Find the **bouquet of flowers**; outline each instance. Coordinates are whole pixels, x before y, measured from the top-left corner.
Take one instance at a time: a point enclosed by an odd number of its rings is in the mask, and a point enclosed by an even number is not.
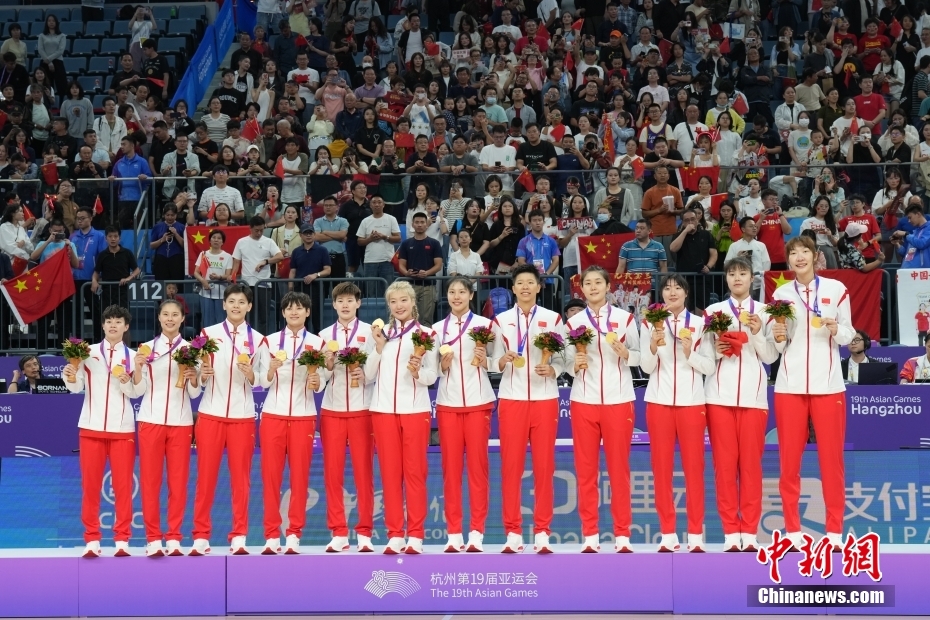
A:
[[[211,359],[208,355],[217,353],[219,349],[216,341],[212,338],[207,338],[206,336],[200,335],[193,339],[189,347],[195,351],[196,351],[198,357],[205,367],[211,366]]]
[[[730,330],[733,324],[732,317],[722,311],[718,311],[711,314],[705,315],[705,331],[720,335]]]
[[[587,346],[593,341],[594,335],[594,331],[585,326],[580,326],[576,328],[568,331],[568,342],[576,347],[577,352],[582,355],[586,355],[587,351]],[[588,369],[587,362],[583,362],[578,365],[578,369]]]
[[[297,359],[297,363],[302,366],[306,366],[308,373],[308,384],[311,375],[319,374],[317,373],[318,368],[325,365],[325,357],[322,351],[317,350],[306,344],[304,350]]]
[[[426,332],[421,330],[417,330],[411,334],[411,339],[414,345],[414,352],[413,357],[421,359],[426,352],[433,350],[435,344],[433,336]],[[407,368],[412,373],[417,369],[408,364]]]
[[[564,340],[560,334],[553,332],[545,332],[536,336],[534,340],[534,346],[542,350],[542,364],[550,364],[551,356],[555,353],[560,353],[564,351],[565,345]]]
[[[475,327],[468,331],[470,339],[475,342],[475,347],[476,349],[480,348],[486,350],[488,344],[495,340],[495,336],[492,330],[487,327]],[[479,363],[476,356],[472,360],[471,365],[477,367]]]
[[[351,371],[357,369],[367,361],[367,354],[356,347],[350,347],[340,350],[337,354],[337,362],[344,365]],[[350,387],[354,388],[358,388],[359,384],[358,380],[353,378],[350,383]]]
[[[87,359],[90,355],[90,347],[88,343],[81,339],[70,337],[63,343],[62,354],[67,359],[69,364],[77,370],[82,360]],[[76,382],[76,378],[69,378],[67,382],[72,383]]]
[[[765,311],[779,324],[785,324],[788,318],[794,318],[793,302],[786,300],[775,300],[764,307]],[[784,336],[776,336],[775,342],[784,342],[787,338]]]
[[[187,383],[187,379],[184,375],[184,370],[189,367],[195,367],[201,359],[200,351],[192,346],[182,346],[173,353],[172,358],[182,369],[181,375],[179,377],[175,387],[184,389]]]
[[[646,321],[653,325],[654,329],[661,332],[664,335],[656,342],[657,346],[665,346],[664,331],[663,322],[671,316],[671,313],[664,304],[656,303],[648,306],[644,314]]]

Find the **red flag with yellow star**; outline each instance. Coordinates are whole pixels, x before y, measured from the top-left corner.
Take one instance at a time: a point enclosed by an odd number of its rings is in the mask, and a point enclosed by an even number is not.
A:
[[[635,237],[633,233],[611,235],[587,236],[578,238],[580,259],[580,271],[584,271],[588,266],[597,265],[602,267],[612,274],[616,271],[621,245]]]
[[[846,286],[849,295],[853,326],[866,331],[874,341],[880,340],[882,274],[880,269],[865,274],[853,269],[838,269],[836,270],[822,270],[817,273],[818,276],[838,280]],[[790,271],[769,271],[764,273],[765,295],[766,303],[771,302],[773,293],[777,288],[794,280],[794,273]]]
[[[49,259],[19,276],[0,284],[0,288],[20,326],[25,327],[55,310],[62,302],[75,294],[75,285],[71,269],[69,251],[63,249],[54,253]]]
[[[196,270],[195,263],[201,252],[210,248],[209,241],[210,232],[214,230],[220,230],[226,235],[222,248],[227,253],[232,254],[239,239],[249,235],[251,229],[247,226],[230,226],[226,227],[204,226],[187,226],[185,230],[185,250],[186,274],[193,276]]]

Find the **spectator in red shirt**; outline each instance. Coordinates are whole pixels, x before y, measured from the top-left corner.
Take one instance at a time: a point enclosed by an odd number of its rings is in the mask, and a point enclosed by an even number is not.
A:
[[[544,54],[548,51],[549,41],[545,36],[537,34],[538,30],[538,22],[534,19],[526,19],[524,27],[526,35],[518,40],[514,49],[514,53],[518,58],[525,47],[532,45],[537,46],[540,53]]]
[[[876,258],[876,249],[881,239],[880,228],[876,218],[870,213],[866,213],[866,209],[869,204],[863,195],[859,194],[854,194],[850,197],[851,215],[843,218],[839,222],[838,226],[839,230],[845,230],[849,223],[854,223],[859,224],[867,228],[866,232],[862,233],[861,238],[869,246],[861,251],[865,259],[870,260]]]
[[[858,52],[857,57],[862,61],[865,71],[871,76],[875,68],[880,62],[880,53],[882,49],[889,49],[891,44],[887,37],[878,34],[879,24],[878,20],[874,18],[870,18],[865,21],[866,29],[866,34],[859,39],[857,48]]]
[[[780,209],[777,191],[770,189],[766,189],[761,194],[764,209],[755,218],[758,225],[757,240],[765,245],[771,260],[771,271],[788,270],[784,236],[791,233],[792,229],[787,219]]]
[[[859,81],[861,92],[862,93],[854,97],[856,103],[857,115],[864,120],[867,126],[871,129],[880,124],[887,114],[887,108],[884,97],[881,94],[873,92],[873,80],[871,74],[860,76]],[[867,59],[863,59],[864,67]],[[878,54],[874,57],[878,58]]]

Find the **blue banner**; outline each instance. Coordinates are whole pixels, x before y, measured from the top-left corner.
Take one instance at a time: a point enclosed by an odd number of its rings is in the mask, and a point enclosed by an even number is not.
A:
[[[217,61],[224,59],[230,45],[232,44],[236,28],[235,25],[235,18],[232,8],[233,2],[227,0],[220,9],[214,24],[215,42]]]
[[[253,2],[246,0],[240,0],[236,5],[236,24],[238,32],[247,32],[252,34],[257,23],[257,7]]]
[[[194,55],[170,105],[175,106],[178,100],[183,99],[188,103],[189,115],[193,116],[193,112],[203,98],[218,67],[218,59],[215,29],[214,25],[208,25],[204,32],[203,40]]]

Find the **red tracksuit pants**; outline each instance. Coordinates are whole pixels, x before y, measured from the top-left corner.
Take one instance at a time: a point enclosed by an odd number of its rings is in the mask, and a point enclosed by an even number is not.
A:
[[[300,538],[306,519],[310,471],[313,450],[316,416],[289,418],[264,413],[260,422],[261,469],[263,488],[264,523],[265,539],[279,539],[282,520],[280,505],[285,459],[288,463],[290,476],[290,497],[288,509],[288,525],[285,535],[295,535]]]
[[[82,521],[85,529],[84,538],[85,542],[100,541],[102,537],[100,518],[100,500],[107,459],[110,458],[111,482],[114,499],[114,513],[113,528],[114,540],[118,542],[129,541],[131,535],[133,480],[133,475],[136,447],[134,433],[114,433],[91,431],[81,429],[79,439],[79,457],[82,479]]]
[[[374,437],[382,480],[384,511],[384,521],[390,538],[401,538],[405,536],[404,521],[405,499],[406,503],[407,525],[406,536],[424,539],[428,503],[427,490],[428,463],[427,458],[431,421],[430,412],[412,414],[395,414],[373,413],[371,417]]]
[[[685,480],[687,519],[687,530],[689,534],[702,534],[704,517],[704,434],[706,426],[705,405],[671,406],[647,403],[646,414],[655,491],[655,502],[662,534],[676,534],[676,510],[673,487],[675,441],[678,440]]]
[[[745,533],[756,536],[761,515],[762,491],[762,459],[764,451],[767,410],[761,409],[733,407],[708,404],[707,409],[707,420],[714,465],[717,505],[724,535]]]
[[[632,520],[630,486],[630,449],[635,416],[632,402],[612,405],[595,405],[571,402],[571,419],[575,466],[578,485],[578,510],[582,525],[582,536],[598,535],[600,464],[600,447],[602,439],[611,491],[610,502],[614,535],[629,537]]]
[[[335,414],[322,410],[320,422],[320,430],[323,452],[324,480],[327,509],[327,527],[335,536],[348,537],[348,528],[344,497],[344,474],[346,459],[346,446],[348,445],[356,491],[356,505],[358,519],[355,530],[358,535],[371,537],[373,525],[374,492],[373,477],[373,434],[371,416],[367,411],[348,416]]]
[[[782,500],[786,531],[794,534],[801,531],[799,504],[801,485],[800,469],[809,434],[809,418],[812,419],[816,435],[824,503],[826,510],[826,533],[843,533],[843,518],[845,506],[844,446],[846,422],[845,392],[826,395],[806,395],[775,393],[776,428],[778,433],[780,470],[779,490]]]
[[[474,410],[436,405],[440,439],[444,494],[444,510],[449,534],[463,534],[462,483],[464,459],[467,455],[467,470],[470,511],[470,521],[469,530],[484,533],[489,503],[489,476],[488,445],[490,434],[491,407]]]
[[[160,496],[164,471],[167,465],[168,503],[166,540],[182,541],[181,529],[187,498],[193,426],[171,426],[142,422],[138,426],[142,508],[147,542],[161,541],[163,537],[160,518]]]
[[[198,479],[195,497],[193,535],[194,539],[210,539],[212,527],[211,513],[223,452],[225,447],[230,475],[232,511],[232,530],[228,536],[230,542],[234,536],[247,536],[251,464],[255,446],[255,423],[253,418],[227,420],[200,413],[196,425]]]
[[[498,406],[501,463],[502,469],[502,510],[505,535],[511,533],[522,534],[522,480],[525,469],[527,442],[531,450],[535,499],[534,514],[534,533],[549,533],[553,514],[553,490],[555,443],[557,435],[559,412],[557,399],[538,401],[520,401],[501,399]]]

